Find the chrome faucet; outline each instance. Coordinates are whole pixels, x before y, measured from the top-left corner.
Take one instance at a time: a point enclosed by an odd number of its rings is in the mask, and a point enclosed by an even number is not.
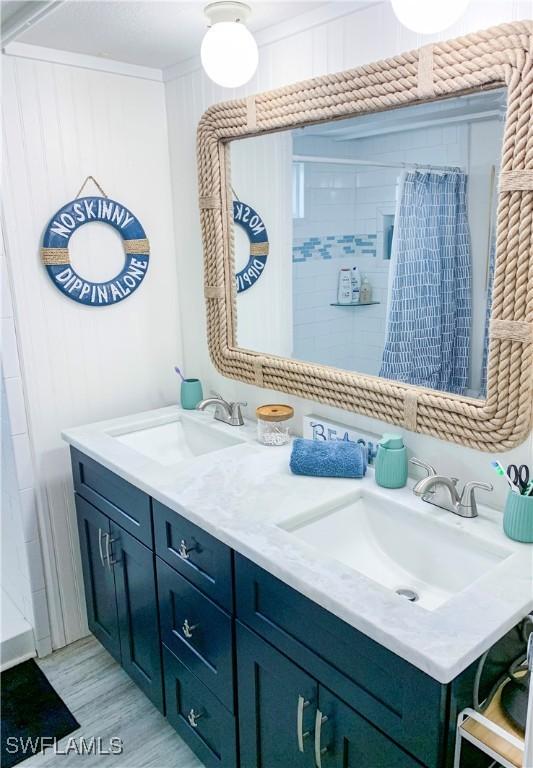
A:
[[[439,475],[433,466],[417,458],[411,458],[410,463],[426,470],[427,476],[416,483],[413,489],[413,493],[424,501],[451,512],[465,518],[475,518],[478,514],[474,489],[478,488],[488,491],[494,490],[492,484],[474,481],[466,482],[460,494],[457,488],[458,479]]]
[[[203,400],[197,404],[196,409],[201,411],[205,410],[208,406],[215,405],[215,410],[214,417],[215,419],[232,426],[240,426],[244,425],[244,421],[241,409],[241,406],[247,406],[246,402],[228,402],[218,394],[214,394],[214,396]]]

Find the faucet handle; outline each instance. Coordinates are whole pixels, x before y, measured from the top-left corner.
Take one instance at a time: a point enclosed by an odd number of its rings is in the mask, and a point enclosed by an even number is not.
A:
[[[428,477],[436,475],[437,473],[436,469],[430,464],[420,459],[414,457],[409,460],[409,463],[422,468],[425,469]]]
[[[468,481],[465,485],[463,490],[471,490],[475,488],[479,488],[483,490],[489,491],[493,491],[493,486],[491,483],[487,483],[478,481]]]
[[[470,493],[473,496],[475,489],[478,488],[489,492],[493,491],[493,485],[490,483],[486,483],[478,481],[470,481],[465,483],[462,493],[462,498],[465,499]]]
[[[464,485],[459,504],[464,508],[467,508],[471,510],[471,516],[477,516],[477,507],[475,493],[475,489],[478,488],[489,492],[493,491],[493,486],[491,483],[487,483],[476,481],[469,481]]]

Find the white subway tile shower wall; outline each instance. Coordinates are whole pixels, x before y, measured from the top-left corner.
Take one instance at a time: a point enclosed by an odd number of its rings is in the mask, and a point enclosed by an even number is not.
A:
[[[304,163],[304,218],[293,219],[293,279],[294,334],[293,357],[379,376],[385,338],[389,268],[384,216],[394,214],[400,168],[365,167],[311,162]],[[412,162],[459,166],[465,169],[470,177],[470,155],[471,133],[479,130],[478,126],[459,125],[435,126],[339,142],[325,136],[294,134],[294,153],[299,156],[362,158],[366,161],[406,163]],[[373,299],[380,304],[354,310],[330,306],[336,299],[339,268],[355,266],[367,277],[373,289]],[[491,131],[485,125],[484,157],[475,149],[475,170],[487,188],[490,184],[491,166],[497,160],[503,127],[501,121],[491,120]],[[472,386],[479,389],[485,306],[483,301],[475,300],[472,338]],[[478,216],[471,220],[474,272],[482,276],[486,274],[488,232],[486,217]],[[480,201],[469,196],[473,211]],[[423,107],[418,107],[418,119],[423,119]],[[478,291],[482,295],[485,289],[479,284]]]
[[[2,586],[14,605],[33,629],[35,647],[40,655],[45,655],[51,651],[50,626],[44,582],[44,569],[39,532],[35,497],[33,464],[14,320],[5,259],[2,253],[0,269],[0,281],[2,285],[2,493],[1,519],[2,523],[2,567],[1,578]]]
[[[336,258],[327,260],[312,260],[301,263],[293,263],[294,348],[293,357],[343,368],[377,376],[381,360],[384,342],[386,304],[388,273],[388,261],[367,256],[350,259]],[[359,308],[331,306],[337,299],[338,270],[342,266],[356,265],[372,284],[373,300],[381,303]]]
[[[184,351],[186,364],[203,378],[205,388],[214,387],[233,400],[248,400],[248,413],[253,414],[256,406],[268,402],[287,402],[295,407],[295,424],[299,425],[303,414],[313,412],[378,434],[391,430],[391,425],[343,410],[321,405],[299,398],[229,380],[218,374],[210,361],[205,336],[205,308],[202,300],[203,288],[202,251],[198,210],[195,147],[197,122],[209,104],[281,86],[285,84],[389,57],[436,40],[452,38],[496,24],[533,16],[532,0],[481,2],[473,1],[461,21],[438,35],[422,36],[411,32],[399,24],[389,3],[381,3],[355,12],[347,3],[347,14],[341,18],[319,24],[296,34],[286,24],[270,31],[269,42],[260,46],[259,68],[255,77],[246,87],[235,91],[218,88],[204,76],[198,59],[184,73],[168,80],[166,86],[176,231],[183,233],[178,256],[180,308],[183,316],[198,331],[184,336]],[[492,477],[489,465],[490,457],[484,453],[413,433],[406,433],[406,442],[411,452],[433,462],[441,472],[464,479],[494,480],[495,490],[492,495],[480,494],[480,498],[499,508],[504,504],[507,485]],[[502,463],[531,461],[533,442],[531,435],[521,447],[497,455]]]

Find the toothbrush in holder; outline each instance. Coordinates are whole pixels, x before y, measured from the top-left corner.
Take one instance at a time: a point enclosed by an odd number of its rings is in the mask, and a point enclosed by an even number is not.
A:
[[[181,379],[183,383],[185,380],[185,378],[182,373],[179,367],[178,366],[174,366],[174,369],[175,371]]]
[[[491,466],[499,476],[504,478],[507,482],[511,490],[511,492],[519,494],[520,490],[518,487],[511,479],[505,471],[502,465],[497,461],[491,462]]]

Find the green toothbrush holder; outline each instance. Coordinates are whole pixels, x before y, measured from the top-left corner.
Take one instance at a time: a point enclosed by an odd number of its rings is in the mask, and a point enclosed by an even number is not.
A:
[[[508,492],[504,510],[503,525],[505,534],[510,538],[516,541],[527,543],[533,543],[533,496],[526,496],[512,492]]]
[[[198,404],[203,398],[203,392],[201,383],[199,379],[194,378],[182,380],[180,394],[181,405],[183,409],[194,410]]]

